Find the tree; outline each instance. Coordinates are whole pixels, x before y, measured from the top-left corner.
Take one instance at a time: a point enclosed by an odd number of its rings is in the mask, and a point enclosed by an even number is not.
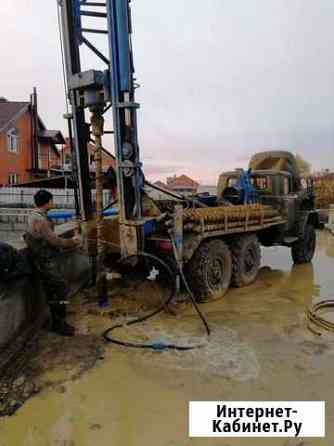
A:
[[[310,163],[303,158],[302,157],[301,155],[297,154],[296,155],[296,160],[299,171],[301,175],[308,175],[311,173],[311,169],[312,167]]]

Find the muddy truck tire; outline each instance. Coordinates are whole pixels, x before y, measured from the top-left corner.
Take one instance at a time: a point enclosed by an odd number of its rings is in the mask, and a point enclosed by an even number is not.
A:
[[[197,302],[209,302],[221,298],[227,291],[230,285],[232,274],[232,259],[230,250],[226,243],[218,239],[214,239],[202,243],[194,254],[187,266],[187,276],[190,287],[194,294]]]
[[[315,250],[316,246],[316,234],[315,229],[313,225],[309,223],[305,224],[303,233],[299,237],[298,241],[293,244],[291,248],[292,259],[295,264],[302,264],[311,262],[314,255]]]
[[[261,262],[261,250],[257,235],[245,235],[234,239],[230,245],[232,256],[232,285],[236,287],[243,287],[249,285],[255,281],[257,277]]]

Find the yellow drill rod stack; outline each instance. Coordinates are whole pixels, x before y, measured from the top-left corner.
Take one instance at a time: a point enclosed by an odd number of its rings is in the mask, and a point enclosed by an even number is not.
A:
[[[184,221],[184,227],[185,231],[193,232],[210,231],[225,229],[227,231],[232,228],[236,228],[240,226],[260,226],[267,223],[272,223],[281,221],[282,219],[278,211],[269,206],[265,206],[260,204],[249,204],[251,205],[229,206],[210,208],[189,209],[184,211],[183,217]]]

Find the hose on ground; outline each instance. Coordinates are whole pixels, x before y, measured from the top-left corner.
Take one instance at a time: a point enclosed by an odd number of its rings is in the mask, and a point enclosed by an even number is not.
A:
[[[193,293],[189,286],[189,285],[185,277],[182,266],[177,262],[179,272],[187,292],[191,302],[195,310],[202,321],[205,328],[208,336],[210,336],[211,332],[211,331],[207,322],[197,303]],[[175,240],[171,232],[170,234],[175,258],[176,258],[177,254],[176,252],[177,252]]]
[[[323,317],[318,314],[324,310],[329,310],[334,311],[334,300],[325,300],[317,303],[313,306],[307,309],[307,315],[308,329],[313,333],[319,336],[323,335],[321,332],[322,331],[326,331],[334,333],[334,323]],[[321,331],[318,331],[320,328]]]
[[[143,322],[157,315],[163,311],[173,299],[175,296],[177,291],[175,279],[174,275],[170,267],[160,258],[152,254],[141,252],[136,255],[130,256],[122,260],[129,260],[132,258],[142,257],[146,259],[156,260],[166,271],[170,279],[171,287],[171,291],[165,302],[159,307],[157,309],[146,315],[129,321],[124,324],[118,324],[111,327],[104,331],[103,336],[106,341],[112,343],[122,346],[140,349],[148,349],[156,351],[172,350],[187,351],[203,347],[203,344],[184,346],[174,344],[170,344],[162,342],[146,343],[148,344],[130,342],[119,340],[111,336],[111,332],[117,329],[125,326],[129,326]],[[181,276],[196,311],[199,315],[206,329],[207,334],[210,335],[210,330],[208,324],[196,303],[193,295],[184,276],[182,269],[180,269]]]

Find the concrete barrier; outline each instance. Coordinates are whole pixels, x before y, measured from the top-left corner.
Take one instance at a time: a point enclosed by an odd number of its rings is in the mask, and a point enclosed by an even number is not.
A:
[[[0,283],[0,368],[4,367],[5,361],[10,359],[15,351],[15,344],[17,339],[23,331],[30,327],[34,327],[34,325],[37,320],[47,316],[47,301],[43,287],[41,282],[37,275],[32,275],[4,283]],[[69,281],[70,287],[69,299],[71,297],[82,288],[87,285],[91,278],[91,268],[88,256],[76,251],[70,251],[59,257],[59,267],[65,278]],[[75,223],[67,223],[57,227],[56,230],[58,234],[65,237],[72,236],[75,228]],[[24,241],[18,240],[10,244],[19,250],[25,250]]]
[[[23,209],[21,208],[0,208],[0,232],[4,232],[13,231],[11,232],[26,231],[28,224],[28,218],[30,214],[34,209],[32,208],[28,209],[28,208]],[[49,217],[57,224],[61,224],[69,221],[74,219],[75,215],[75,211],[70,209],[69,210],[59,209],[59,210],[50,212]]]
[[[26,302],[28,302],[27,290],[31,290],[31,282],[28,278],[24,278],[15,281],[12,283],[6,283],[6,286],[2,290],[0,286],[0,349],[7,345],[22,326],[27,317],[27,313]]]

